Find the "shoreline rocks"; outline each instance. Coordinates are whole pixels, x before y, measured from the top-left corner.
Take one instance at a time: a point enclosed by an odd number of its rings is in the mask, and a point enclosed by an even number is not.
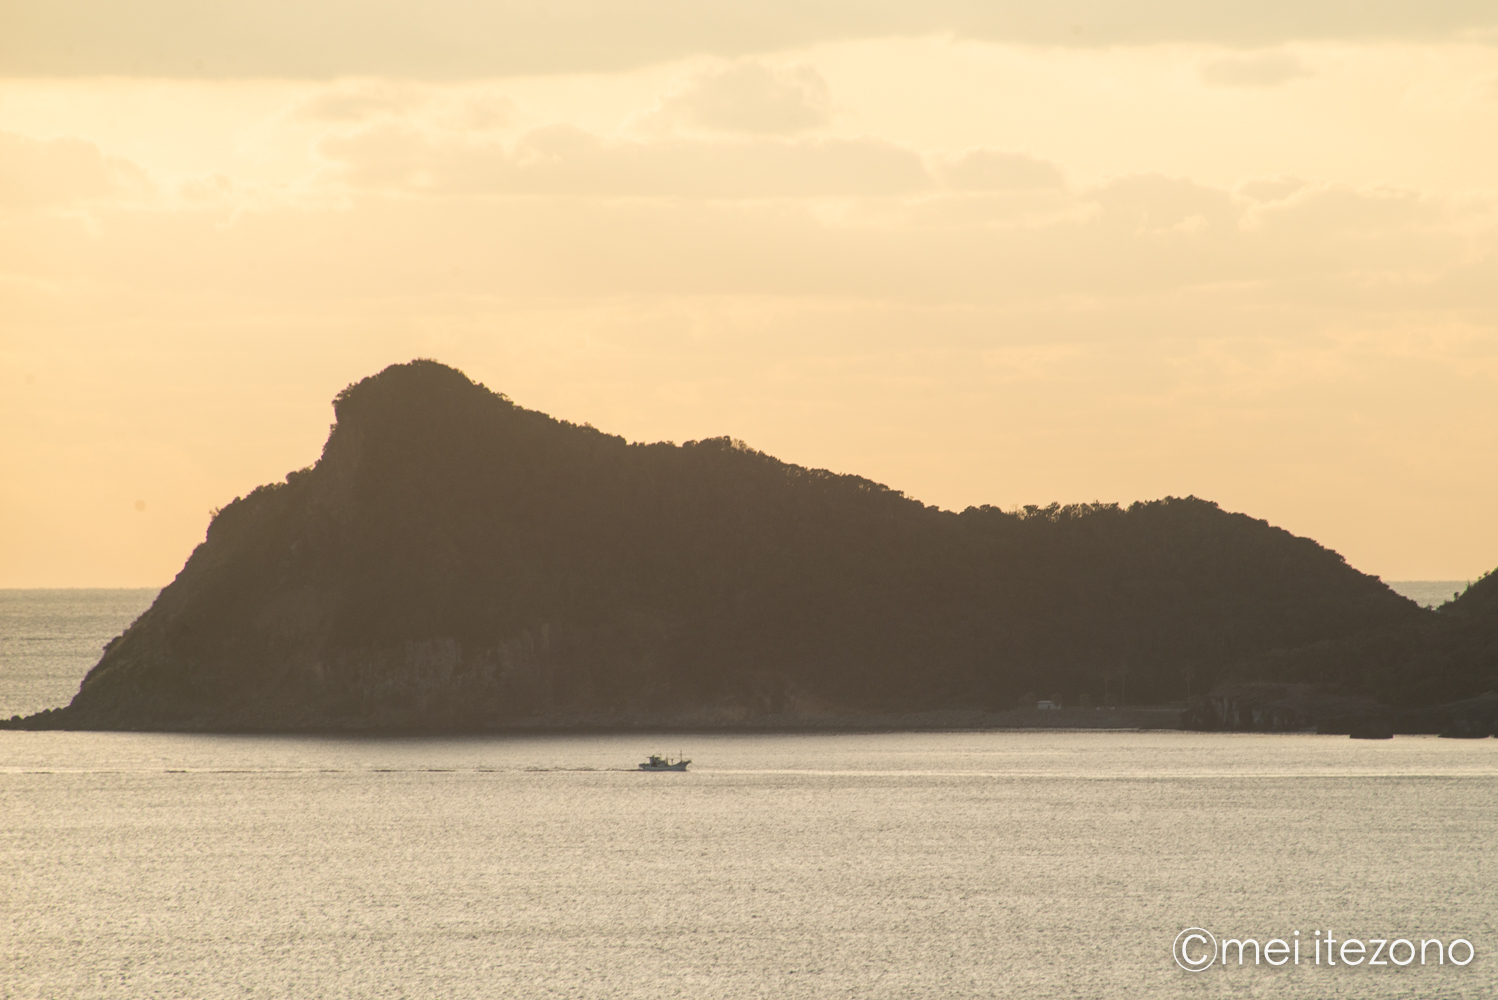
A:
[[[1498,734],[1498,695],[1490,692],[1476,698],[1422,708],[1397,711],[1366,696],[1340,694],[1308,684],[1265,684],[1234,685],[1194,699],[1181,715],[1181,728],[1196,731],[1277,732],[1313,730],[1319,734],[1346,735],[1358,739],[1387,739],[1397,733],[1438,735],[1448,738],[1479,739]]]

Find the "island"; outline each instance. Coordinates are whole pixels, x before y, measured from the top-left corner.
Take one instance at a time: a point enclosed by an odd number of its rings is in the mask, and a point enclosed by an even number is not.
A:
[[[1442,612],[1423,609],[1315,542],[1199,498],[942,511],[868,479],[784,463],[733,438],[642,444],[535,412],[433,360],[394,365],[338,393],[335,422],[318,461],[217,510],[201,543],[151,607],[107,647],[69,705],[5,723],[10,728],[211,731],[485,731],[521,728],[703,728],[854,725],[876,719],[978,720],[1045,702],[1124,719],[1131,706],[1177,703],[1172,723],[1206,729],[1309,727],[1382,714],[1391,725],[1450,727],[1450,705],[1481,699],[1495,684],[1495,585],[1490,577]]]

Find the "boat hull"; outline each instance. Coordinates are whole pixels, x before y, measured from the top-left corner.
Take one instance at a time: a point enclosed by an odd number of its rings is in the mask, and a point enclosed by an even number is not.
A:
[[[676,763],[658,765],[640,764],[639,769],[643,771],[686,771],[689,760]]]

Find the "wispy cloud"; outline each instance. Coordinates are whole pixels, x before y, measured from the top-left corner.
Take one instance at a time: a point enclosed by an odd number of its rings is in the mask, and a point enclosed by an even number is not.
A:
[[[757,61],[742,61],[694,76],[682,88],[668,95],[646,121],[650,126],[682,126],[703,131],[765,135],[793,135],[831,125],[834,106],[827,82],[813,66],[771,67]]]
[[[316,92],[298,103],[293,112],[295,116],[311,122],[345,124],[364,122],[376,118],[396,116],[402,117],[426,103],[428,97],[408,86],[398,86],[382,80],[360,80],[356,81],[344,81]]]
[[[943,162],[939,168],[942,179],[953,189],[967,191],[1020,191],[1062,187],[1065,181],[1063,173],[1056,164],[1028,154],[988,149],[974,149]]]
[[[1276,50],[1249,54],[1220,56],[1203,63],[1200,72],[1202,80],[1211,86],[1228,87],[1274,87],[1299,78],[1314,76],[1314,71],[1295,54],[1287,51]]]
[[[152,190],[150,178],[142,168],[124,157],[104,153],[95,143],[75,137],[64,137],[42,140],[0,131],[0,207],[21,208],[61,208],[83,203],[134,200],[149,196]]]
[[[907,148],[874,139],[825,138],[804,140],[757,138],[742,140],[705,140],[664,137],[646,140],[607,138],[567,124],[529,130],[513,142],[477,141],[465,134],[434,134],[403,126],[380,126],[324,139],[319,148],[340,179],[355,188],[445,196],[514,196],[521,195],[735,199],[893,196],[929,190],[932,182],[919,155]]]

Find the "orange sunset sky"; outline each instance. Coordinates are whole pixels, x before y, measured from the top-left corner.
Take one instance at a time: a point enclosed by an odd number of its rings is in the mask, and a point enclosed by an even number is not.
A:
[[[530,408],[644,441],[730,434],[790,462],[864,475],[944,508],[1198,495],[1314,538],[1384,579],[1470,579],[1498,564],[1498,5],[1486,3],[1093,2],[799,3],[263,0],[0,0],[0,587],[164,585],[202,538],[211,509],[317,459],[338,389],[393,362],[436,357]]]

